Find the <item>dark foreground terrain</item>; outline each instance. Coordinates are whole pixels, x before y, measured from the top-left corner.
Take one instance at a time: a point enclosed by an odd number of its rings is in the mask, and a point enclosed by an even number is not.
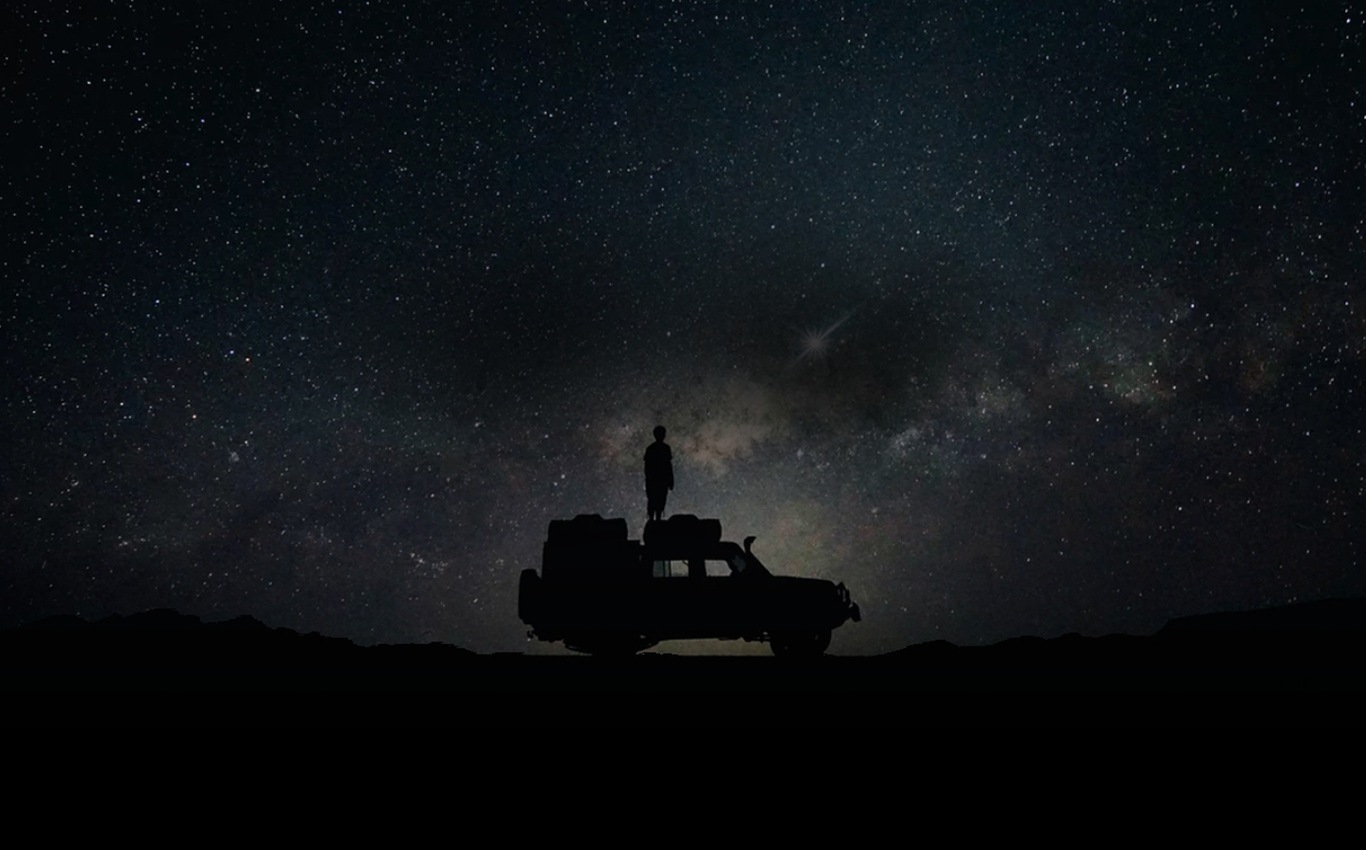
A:
[[[756,657],[683,657],[653,653],[625,658],[484,656],[441,644],[359,647],[346,640],[267,627],[249,617],[215,624],[164,610],[88,623],[75,618],[55,618],[0,634],[0,720],[9,726],[152,727],[272,726],[609,727],[623,728],[821,726],[835,727],[1016,726],[1074,728],[1128,726],[1361,726],[1366,702],[1366,600],[1335,600],[1240,614],[1219,614],[1175,620],[1154,636],[1023,638],[981,648],[928,643],[877,657],[826,657],[804,662]]]

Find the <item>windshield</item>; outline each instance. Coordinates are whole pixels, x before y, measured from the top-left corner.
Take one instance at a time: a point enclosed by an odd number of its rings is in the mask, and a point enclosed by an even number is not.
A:
[[[733,575],[745,577],[766,576],[771,575],[755,555],[751,552],[746,553],[740,550],[737,545],[726,553],[726,561],[730,568]]]

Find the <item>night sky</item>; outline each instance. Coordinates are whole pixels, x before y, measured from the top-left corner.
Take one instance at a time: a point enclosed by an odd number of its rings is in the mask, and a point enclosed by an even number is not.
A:
[[[21,1],[0,11],[0,327],[3,331],[0,626],[65,612],[89,618],[167,606],[215,620],[248,613],[270,624],[371,642],[445,641],[483,652],[532,650],[515,610],[518,571],[538,564],[548,521],[587,512],[645,521],[642,457],[656,423],[668,427],[678,481],[667,510],[721,518],[731,539],[757,534],[755,550],[775,572],[844,580],[865,618],[835,632],[832,653],[882,652],[934,638],[976,644],[1024,634],[1151,632],[1172,616],[1366,593],[1362,535],[1366,334],[1366,3],[1318,3],[1291,14],[1281,2],[780,3],[58,3]]]

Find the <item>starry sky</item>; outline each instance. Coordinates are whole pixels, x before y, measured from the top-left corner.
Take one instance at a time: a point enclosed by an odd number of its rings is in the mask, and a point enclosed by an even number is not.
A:
[[[167,606],[215,620],[248,613],[270,624],[374,642],[445,641],[480,651],[532,651],[515,610],[518,571],[537,565],[548,521],[585,512],[627,517],[638,536],[646,515],[641,458],[656,423],[668,427],[678,481],[667,510],[721,518],[731,539],[757,534],[756,551],[774,571],[845,581],[865,619],[836,631],[832,653],[875,653],[933,639],[980,644],[1023,634],[1151,632],[1171,616],[1366,593],[1362,540],[1366,226],[1366,4],[1277,2],[777,3],[18,2],[0,10],[0,320],[4,384],[0,626],[65,612],[90,617]]]

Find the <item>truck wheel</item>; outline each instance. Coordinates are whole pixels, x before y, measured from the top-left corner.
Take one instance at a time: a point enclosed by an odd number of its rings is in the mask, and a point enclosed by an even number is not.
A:
[[[534,569],[524,569],[520,575],[518,599],[518,614],[520,619],[529,625],[539,619],[539,611],[540,577]]]

